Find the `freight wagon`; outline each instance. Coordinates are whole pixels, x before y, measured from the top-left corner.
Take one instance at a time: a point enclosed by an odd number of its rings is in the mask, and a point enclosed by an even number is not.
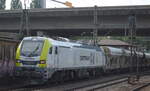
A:
[[[9,39],[0,39],[0,78],[6,76],[13,76],[15,67],[15,56],[16,50],[18,43],[18,41],[14,41]]]

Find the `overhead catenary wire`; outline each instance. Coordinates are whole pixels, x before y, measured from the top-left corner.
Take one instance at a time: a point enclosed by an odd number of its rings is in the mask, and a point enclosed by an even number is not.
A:
[[[21,38],[26,35],[26,36],[30,36],[31,34],[30,35],[29,24],[29,10],[27,8],[26,4],[26,0],[24,0],[24,5],[25,9],[22,9],[21,19],[21,23],[20,27],[19,34]]]

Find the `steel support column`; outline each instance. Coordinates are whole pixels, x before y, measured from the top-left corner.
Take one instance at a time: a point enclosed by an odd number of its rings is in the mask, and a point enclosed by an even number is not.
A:
[[[95,6],[94,9],[94,24],[93,35],[94,45],[97,46],[97,44],[98,38],[97,40],[98,32],[98,16],[97,12],[98,14],[97,6]]]

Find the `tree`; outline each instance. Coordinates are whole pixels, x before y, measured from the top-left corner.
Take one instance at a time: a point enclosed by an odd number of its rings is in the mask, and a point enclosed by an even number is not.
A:
[[[11,3],[11,10],[18,9],[22,9],[22,4],[20,0],[12,0]]]
[[[30,3],[30,8],[42,8],[41,4],[41,0],[32,0],[31,5]]]
[[[0,10],[4,10],[6,6],[5,7],[6,0],[0,0]]]

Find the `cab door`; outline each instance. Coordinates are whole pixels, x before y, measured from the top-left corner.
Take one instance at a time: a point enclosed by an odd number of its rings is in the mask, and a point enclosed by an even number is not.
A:
[[[57,69],[59,64],[58,55],[58,47],[56,45],[54,48],[54,64]]]
[[[50,47],[49,49],[47,62],[48,66],[49,67],[53,67],[54,63],[53,58],[53,47]]]

